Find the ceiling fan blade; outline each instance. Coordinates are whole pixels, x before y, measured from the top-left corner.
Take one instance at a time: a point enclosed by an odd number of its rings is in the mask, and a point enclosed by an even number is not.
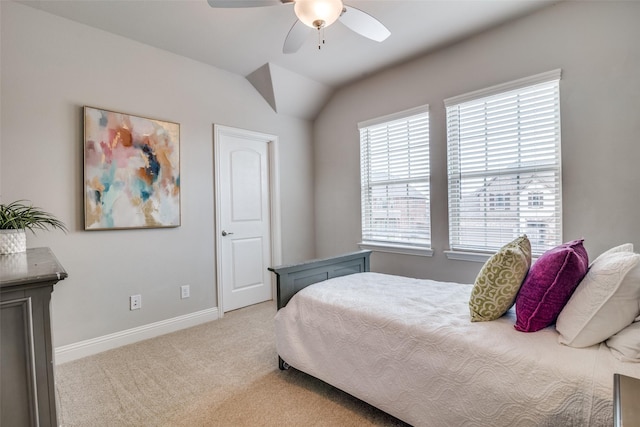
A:
[[[363,36],[376,41],[381,42],[388,38],[391,33],[382,23],[372,16],[363,11],[356,8],[345,5],[343,13],[339,18],[340,22],[347,26],[351,30]]]
[[[283,48],[283,53],[288,54],[297,52],[301,47],[304,43],[313,29],[307,26],[300,20],[296,20],[296,21],[290,30],[285,40]]]
[[[207,0],[209,5],[214,8],[239,8],[260,7],[278,5],[283,3],[287,3],[294,0],[287,1],[275,0]]]

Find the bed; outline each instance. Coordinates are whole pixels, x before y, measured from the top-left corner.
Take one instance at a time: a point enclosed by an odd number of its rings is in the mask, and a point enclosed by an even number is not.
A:
[[[511,311],[496,321],[473,323],[469,321],[469,295],[473,285],[413,279],[370,272],[370,251],[360,251],[342,256],[269,269],[276,274],[278,289],[278,312],[275,318],[276,343],[281,369],[292,367],[326,382],[414,426],[611,426],[613,422],[613,373],[640,378],[640,363],[624,363],[613,356],[605,344],[579,349],[559,344],[555,327],[549,327],[535,333],[522,333],[514,329],[515,312]]]

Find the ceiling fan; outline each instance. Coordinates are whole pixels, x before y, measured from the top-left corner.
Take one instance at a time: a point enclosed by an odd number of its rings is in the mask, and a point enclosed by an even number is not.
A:
[[[380,42],[384,41],[390,34],[389,30],[378,20],[362,10],[343,4],[342,0],[207,0],[210,6],[216,8],[243,8],[293,4],[297,19],[286,38],[282,49],[285,54],[293,53],[299,50],[308,37],[309,33],[315,29],[319,32],[338,20],[353,31],[367,38]]]

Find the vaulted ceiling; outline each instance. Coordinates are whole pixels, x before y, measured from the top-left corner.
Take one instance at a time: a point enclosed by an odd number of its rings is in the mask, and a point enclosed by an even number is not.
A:
[[[403,62],[558,1],[554,0],[353,0],[344,2],[377,18],[390,30],[391,36],[381,43],[370,40],[351,31],[339,21],[324,30],[325,44],[319,50],[317,34],[312,31],[309,38],[298,52],[286,55],[282,51],[283,43],[296,18],[290,3],[268,7],[223,9],[210,7],[205,0],[28,0],[20,3],[205,63],[246,77],[277,112],[309,119],[313,119],[334,89],[384,68]]]

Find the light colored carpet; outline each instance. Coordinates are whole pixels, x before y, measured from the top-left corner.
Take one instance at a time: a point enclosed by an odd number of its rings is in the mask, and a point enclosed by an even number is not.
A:
[[[82,426],[300,426],[407,426],[400,421],[314,378],[295,370],[278,371],[274,340],[273,322],[275,303],[267,302],[225,314],[222,319],[57,366],[55,374],[59,402],[58,421],[63,427]]]

